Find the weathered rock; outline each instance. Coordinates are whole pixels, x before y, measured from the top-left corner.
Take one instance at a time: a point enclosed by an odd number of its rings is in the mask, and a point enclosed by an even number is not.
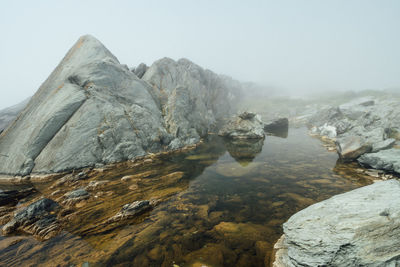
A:
[[[340,158],[346,161],[351,161],[356,159],[363,154],[366,153],[370,152],[372,150],[372,146],[369,144],[364,142],[364,141],[361,137],[357,136],[349,136],[337,140],[336,142],[336,146],[338,154],[339,154]]]
[[[84,200],[86,200],[90,198],[90,194],[83,188],[82,188],[66,193],[64,196],[65,199],[62,204],[65,205],[70,205],[75,204]]]
[[[210,71],[203,69],[189,61],[183,59],[176,62],[169,59],[163,59],[154,63],[141,79],[118,62],[117,58],[113,55],[95,38],[87,35],[80,38],[49,77],[39,89],[15,122],[0,135],[0,150],[3,155],[0,165],[0,174],[25,175],[32,173],[52,173],[92,166],[100,166],[106,164],[135,158],[150,153],[160,152],[167,148],[175,148],[198,142],[218,120],[229,114],[234,97],[223,79]]]
[[[30,100],[30,98],[27,98],[22,102],[10,107],[0,110],[0,135],[3,130],[4,130],[15,120],[18,115],[26,106]]]
[[[393,147],[396,142],[396,139],[394,139],[390,138],[379,142],[373,143],[372,147],[372,151],[371,152],[373,153]]]
[[[148,69],[149,68],[146,64],[142,63],[140,64],[135,68],[133,72],[135,73],[138,78],[142,78],[145,73]]]
[[[382,150],[376,153],[368,153],[361,156],[358,160],[359,163],[363,165],[372,167],[373,168],[397,173],[400,174],[400,149],[391,148],[393,149],[383,150]]]
[[[132,203],[128,204],[125,204],[119,212],[108,220],[109,223],[129,219],[134,217],[142,213],[151,209],[152,208],[151,201],[147,200],[143,200],[141,201],[136,201]]]
[[[87,185],[85,189],[88,190],[96,190],[103,187],[110,182],[108,181],[110,180],[102,180],[100,181],[90,181],[88,185]]]
[[[264,125],[260,118],[260,116],[253,113],[246,112],[246,114],[242,114],[228,121],[219,132],[218,134],[225,137],[235,139],[263,139],[265,136],[264,129]]]
[[[265,123],[264,128],[264,130],[268,132],[273,132],[271,133],[285,129],[288,129],[289,125],[289,121],[288,118],[280,118],[278,119],[277,119],[267,123]]]
[[[285,266],[396,266],[400,264],[400,245],[398,241],[400,237],[400,182],[393,180],[380,182],[339,195],[311,206],[293,215],[283,226],[285,237],[282,253],[277,254],[280,262]]]
[[[216,129],[219,121],[228,116],[235,111],[235,104],[238,99],[236,94],[240,86],[231,79],[225,76],[219,76],[209,70],[205,70],[187,59],[182,59],[175,61],[169,58],[163,58],[153,63],[146,72],[142,79],[151,84],[153,89],[152,93],[158,101],[165,119],[166,129],[175,139],[170,143],[169,148],[174,149],[197,142],[210,131]]]
[[[7,235],[12,233],[16,231],[22,231],[44,239],[48,239],[52,237],[57,233],[59,229],[59,225],[55,214],[53,213],[60,207],[57,203],[49,199],[43,198],[16,212],[13,219],[2,227],[3,234]]]

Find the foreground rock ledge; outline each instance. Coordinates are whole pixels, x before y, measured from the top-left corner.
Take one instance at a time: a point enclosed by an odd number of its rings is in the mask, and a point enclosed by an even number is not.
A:
[[[400,266],[400,183],[397,179],[380,182],[339,195],[311,206],[295,214],[283,225],[284,235],[275,246],[277,250],[273,266]]]

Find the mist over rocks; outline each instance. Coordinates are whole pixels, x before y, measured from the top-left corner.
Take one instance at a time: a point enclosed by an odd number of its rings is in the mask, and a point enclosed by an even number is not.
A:
[[[51,173],[127,160],[148,154],[181,147],[196,143],[211,130],[217,127],[220,120],[229,115],[234,109],[238,88],[231,88],[232,81],[200,67],[186,59],[176,61],[166,58],[157,61],[149,68],[140,64],[137,69],[147,69],[141,79],[124,65],[120,64],[117,58],[95,38],[89,35],[81,37],[35,94],[16,120],[0,135],[0,152],[3,156],[0,165],[0,174],[25,175],[32,173]]]
[[[26,106],[30,100],[30,98],[28,98],[23,101],[22,102],[7,108],[0,110],[0,133],[6,128],[7,128],[9,124],[13,121],[14,121],[17,116]]]
[[[397,157],[398,154],[396,150],[395,145],[400,139],[397,133],[400,132],[400,111],[399,107],[400,101],[398,98],[386,96],[383,93],[380,98],[376,97],[363,97],[354,99],[351,101],[335,107],[330,106],[317,111],[309,118],[308,123],[311,128],[312,133],[327,137],[335,140],[338,153],[341,158],[346,161],[353,161],[359,159],[360,156],[365,155],[362,160],[357,160],[362,164],[369,167],[381,169],[397,172],[390,163],[384,164],[381,162],[386,162],[388,153]],[[383,152],[388,149],[393,149],[395,153]]]

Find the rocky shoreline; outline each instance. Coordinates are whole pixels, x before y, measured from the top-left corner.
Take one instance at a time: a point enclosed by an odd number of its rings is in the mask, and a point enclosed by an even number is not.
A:
[[[361,98],[336,107],[328,107],[319,111],[313,115],[307,115],[310,129],[310,135],[318,137],[329,151],[336,151],[341,161],[348,162],[355,161],[362,166],[370,168],[366,173],[376,178],[376,183],[331,198],[313,205],[293,215],[283,226],[283,234],[274,247],[274,259],[272,266],[276,267],[287,266],[397,266],[400,262],[400,249],[396,243],[400,236],[398,229],[399,213],[398,209],[400,196],[400,182],[395,178],[400,174],[399,123],[400,117],[399,100],[376,100],[369,98]]]

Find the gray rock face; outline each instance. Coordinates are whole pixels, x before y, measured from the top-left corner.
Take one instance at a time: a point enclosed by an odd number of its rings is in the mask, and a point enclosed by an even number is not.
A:
[[[158,152],[170,148],[177,148],[197,142],[219,118],[228,114],[230,90],[219,76],[210,71],[206,71],[187,60],[173,61],[165,58],[153,64],[141,80],[119,62],[98,40],[90,36],[82,36],[70,50],[61,62],[37,92],[15,122],[0,135],[0,153],[4,155],[0,163],[0,174],[25,175],[32,173],[51,173],[127,160],[150,153]]]
[[[265,137],[264,128],[264,124],[261,120],[260,116],[253,113],[245,112],[230,120],[228,122],[219,132],[218,134],[225,137],[235,139],[262,139]]]
[[[396,172],[396,173],[400,174],[400,149],[398,149],[392,148],[394,149],[383,150],[376,153],[370,153],[362,155],[358,160],[359,163],[363,165],[371,167],[377,169]]]
[[[142,78],[145,73],[148,69],[149,68],[146,64],[142,63],[138,65],[133,71],[136,75],[138,78]]]
[[[336,145],[337,151],[341,159],[351,161],[358,158],[359,156],[372,150],[372,146],[369,144],[364,142],[361,137],[357,136],[346,136],[336,141]]]
[[[0,133],[4,130],[15,120],[18,115],[26,106],[30,100],[30,98],[28,98],[22,102],[10,107],[0,110]]]
[[[237,99],[231,79],[219,76],[209,70],[205,70],[186,59],[181,59],[177,61],[168,58],[164,58],[157,61],[148,69],[142,79],[152,85],[154,98],[159,99],[159,105],[165,119],[166,129],[174,138],[171,144],[172,147],[181,146],[185,144],[192,144],[198,142],[200,138],[206,135],[208,131],[216,129],[219,121],[225,117],[229,116],[234,110],[234,104]]]
[[[293,215],[283,226],[285,237],[283,255],[279,254],[279,261],[287,266],[398,266],[400,262],[400,245],[398,241],[400,237],[400,182],[395,180],[380,182],[339,195],[311,206]]]

